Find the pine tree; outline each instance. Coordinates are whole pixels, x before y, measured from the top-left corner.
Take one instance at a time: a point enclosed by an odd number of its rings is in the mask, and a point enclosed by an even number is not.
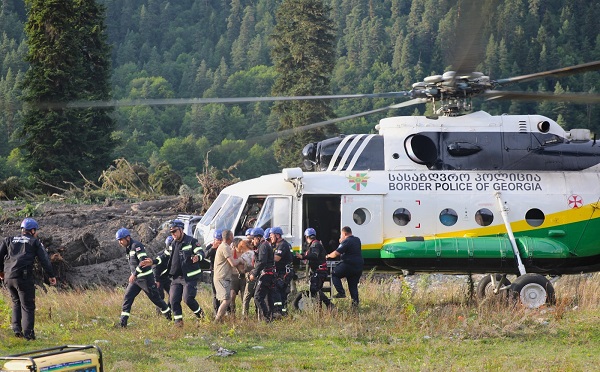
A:
[[[24,80],[24,101],[29,105],[24,114],[22,131],[23,143],[21,147],[26,153],[26,159],[31,175],[40,180],[46,185],[41,187],[49,192],[52,188],[48,185],[63,187],[63,182],[82,182],[79,172],[93,180],[110,164],[114,143],[110,136],[114,128],[114,122],[109,116],[109,109],[76,109],[57,106],[79,100],[107,100],[110,96],[109,76],[110,72],[109,48],[106,41],[103,12],[104,8],[91,0],[28,0],[29,12],[26,27],[29,49],[27,60],[30,64]],[[48,101],[56,106],[44,106]]]
[[[277,11],[276,26],[272,37],[273,47],[271,56],[278,74],[272,90],[273,95],[321,95],[330,93],[330,77],[335,63],[334,46],[334,27],[328,16],[330,9],[319,0],[284,0]],[[314,101],[277,102],[272,110],[278,121],[280,130],[297,128],[332,117],[333,113],[327,102]],[[310,131],[297,133],[277,140],[274,146],[276,159],[283,166],[298,166],[301,162],[300,151],[306,143],[324,139],[326,129],[318,128]],[[331,126],[328,131],[333,131],[335,127]]]

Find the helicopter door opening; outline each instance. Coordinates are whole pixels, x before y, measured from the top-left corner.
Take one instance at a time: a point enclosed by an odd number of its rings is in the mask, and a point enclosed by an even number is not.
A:
[[[245,204],[235,230],[235,236],[241,236],[245,235],[245,231],[250,228],[254,228],[256,224],[259,214],[264,204],[266,197],[264,196],[250,196]]]
[[[381,247],[383,239],[383,223],[382,219],[383,195],[343,195],[341,199],[341,222],[342,226],[349,226],[355,235],[361,239],[363,249],[375,246]]]
[[[309,195],[304,195],[303,200],[303,218],[302,235],[308,226],[314,228],[317,232],[317,239],[321,241],[328,253],[334,250],[338,247],[340,234],[340,227],[339,222],[341,218],[340,205],[340,195],[317,196]]]

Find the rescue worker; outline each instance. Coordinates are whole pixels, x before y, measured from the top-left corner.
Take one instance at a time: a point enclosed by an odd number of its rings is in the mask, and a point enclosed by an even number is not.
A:
[[[204,257],[204,252],[198,240],[188,235],[183,232],[184,224],[182,220],[176,219],[170,222],[169,227],[170,234],[173,236],[173,241],[169,247],[160,256],[153,260],[147,259],[143,264],[149,266],[163,260],[167,261],[168,272],[171,279],[170,296],[170,302],[176,327],[183,327],[183,314],[181,302],[183,300],[198,319],[204,318],[204,312],[195,298],[197,293],[197,286],[198,280],[201,274],[200,262]]]
[[[282,237],[283,233],[281,227],[276,226],[271,228],[270,233],[270,239],[271,243],[274,247],[274,258],[276,270],[275,276],[274,299],[274,317],[284,316],[287,315],[287,299],[291,282],[295,274],[292,266],[293,262],[293,255],[291,245]]]
[[[46,250],[42,243],[37,238],[38,223],[33,218],[25,218],[20,225],[22,235],[9,238],[5,238],[0,244],[0,280],[4,281],[6,287],[9,291],[12,302],[12,329],[16,337],[24,337],[27,341],[36,339],[34,330],[35,318],[35,288],[33,270],[34,261],[36,256],[49,277],[50,285],[56,285],[56,280],[52,266]]]
[[[257,241],[260,242],[260,240],[255,240],[253,234],[254,229],[250,229],[249,228],[250,232],[246,231],[246,236],[251,235],[251,246],[254,252],[254,255],[252,261],[252,269],[245,273],[246,284],[242,298],[242,315],[246,317],[249,313],[250,302],[254,297],[255,293],[255,289],[257,281],[249,279],[252,271],[255,266],[256,257],[258,256],[258,244],[256,244]],[[258,307],[257,310],[258,313]]]
[[[206,248],[205,254],[205,258],[211,263],[209,268],[210,272],[210,280],[212,289],[213,297],[213,309],[216,317],[220,305],[220,301],[216,298],[216,290],[214,284],[214,267],[215,255],[217,250],[223,239],[222,236],[222,229],[216,229],[213,233],[213,242],[208,244]]]
[[[165,300],[165,293],[167,300],[167,305],[171,306],[168,301],[169,297],[169,293],[171,281],[168,274],[167,261],[161,261],[153,267],[153,271],[159,293],[161,299]],[[165,240],[165,249],[168,249],[170,245],[173,240],[173,237],[169,235]],[[160,308],[157,307],[157,312],[160,312]]]
[[[143,290],[147,296],[155,305],[161,309],[161,313],[169,320],[171,320],[171,312],[170,308],[160,296],[151,267],[143,267],[139,264],[148,257],[143,244],[131,238],[129,229],[123,227],[116,231],[116,239],[121,246],[125,248],[126,258],[128,261],[131,273],[128,279],[129,283],[125,291],[120,320],[120,326],[126,328],[130,314],[131,308],[136,297]]]
[[[215,255],[214,270],[214,278],[213,282],[216,289],[216,297],[221,302],[215,318],[215,322],[219,322],[222,321],[231,301],[231,278],[234,273],[238,273],[236,266],[239,263],[237,259],[233,258],[233,254],[231,245],[233,241],[233,232],[230,230],[223,230],[222,234],[223,238],[223,242],[218,247]]]
[[[255,258],[255,266],[249,277],[250,281],[257,280],[254,297],[258,312],[259,318],[267,322],[272,321],[273,300],[272,295],[272,290],[274,282],[274,274],[275,270],[274,253],[272,247],[264,238],[264,233],[263,229],[258,227],[253,229],[254,244],[258,247],[258,252]]]
[[[342,285],[341,278],[346,278],[348,283],[348,287],[352,301],[352,306],[358,309],[359,301],[358,284],[363,271],[364,261],[362,254],[361,242],[359,238],[353,235],[350,227],[346,226],[342,228],[340,239],[340,243],[337,249],[326,256],[329,259],[334,259],[341,256],[342,262],[335,267],[332,274],[332,283],[336,289],[337,293],[333,298],[345,298],[346,294]]]
[[[300,259],[307,260],[311,272],[310,277],[310,294],[311,298],[317,298],[320,306],[324,302],[327,308],[331,309],[332,305],[330,299],[322,292],[323,285],[327,277],[327,273],[326,250],[320,241],[315,238],[317,234],[315,228],[307,228],[304,233],[305,238],[308,245],[307,250],[303,253],[299,253],[295,256]]]

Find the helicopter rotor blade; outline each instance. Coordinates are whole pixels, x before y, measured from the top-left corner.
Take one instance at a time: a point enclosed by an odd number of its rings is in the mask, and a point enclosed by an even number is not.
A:
[[[477,0],[462,0],[458,2],[457,13],[457,26],[456,31],[455,44],[450,51],[450,61],[456,76],[468,74],[476,70],[478,64],[483,60],[485,48],[482,37],[482,31],[485,18],[482,14],[482,2]]]
[[[555,94],[548,92],[527,92],[505,91],[495,91],[492,90],[482,93],[482,97],[487,97],[486,100],[514,100],[537,101],[569,102],[579,104],[589,104],[600,103],[600,95],[596,94],[570,93]]]
[[[591,71],[600,70],[600,61],[595,61],[587,63],[581,64],[568,67],[531,74],[502,79],[497,80],[496,83],[499,86],[520,82],[528,81],[552,76],[553,77],[559,77]]]
[[[145,106],[185,105],[218,103],[222,104],[235,103],[242,103],[265,102],[308,100],[345,99],[370,98],[395,98],[408,96],[411,92],[403,91],[398,92],[390,92],[367,94],[324,95],[312,96],[287,96],[265,97],[243,97],[221,98],[187,98],[171,99],[167,98],[151,99],[121,100],[99,101],[78,101],[67,103],[51,103],[41,104],[42,107],[49,108],[99,108],[122,107]]]
[[[376,109],[338,118],[331,119],[294,128],[287,129],[262,136],[248,139],[247,142],[252,143],[273,140],[280,137],[298,133],[336,123],[373,114],[378,112],[405,107],[418,104],[427,103],[428,99],[418,98],[407,101]]]

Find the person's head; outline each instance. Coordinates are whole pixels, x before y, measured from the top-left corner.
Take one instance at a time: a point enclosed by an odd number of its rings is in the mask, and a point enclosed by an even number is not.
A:
[[[127,228],[123,227],[119,229],[118,229],[116,233],[116,239],[121,246],[125,247],[129,246],[130,240],[130,232]]]
[[[36,220],[32,218],[25,218],[22,222],[20,226],[22,235],[23,234],[31,234],[29,235],[35,236],[36,233],[39,228],[39,226]]]
[[[306,229],[304,233],[305,238],[309,243],[316,239],[316,231],[314,228],[310,228],[310,227]]]
[[[350,227],[348,226],[344,226],[341,231],[341,236],[340,241],[345,239],[346,237],[351,236],[352,236],[352,231]]]
[[[183,221],[179,220],[180,219],[175,219],[169,222],[169,231],[174,240],[179,241],[183,238],[184,232],[183,234],[184,225]]]
[[[243,240],[240,238],[234,238],[231,244],[231,247],[236,250],[238,250],[240,244]]]
[[[258,227],[255,227],[252,232],[253,238],[253,242],[255,246],[258,246],[263,239],[264,234],[264,230],[262,228]]]
[[[252,228],[248,228],[245,232],[246,239],[250,241],[252,240],[252,230],[253,230]]]
[[[282,240],[283,231],[282,231],[281,227],[277,226],[276,226],[272,228],[271,229],[270,234],[272,242],[275,243],[276,243]]]
[[[216,229],[213,233],[213,247],[216,248],[222,243],[223,239],[223,230],[219,229]]]
[[[233,232],[230,230],[229,230],[226,229],[222,231],[222,238],[225,243],[230,244],[233,242]]]
[[[271,228],[266,228],[264,231],[264,237],[268,242],[272,243],[274,242],[271,238]]]

